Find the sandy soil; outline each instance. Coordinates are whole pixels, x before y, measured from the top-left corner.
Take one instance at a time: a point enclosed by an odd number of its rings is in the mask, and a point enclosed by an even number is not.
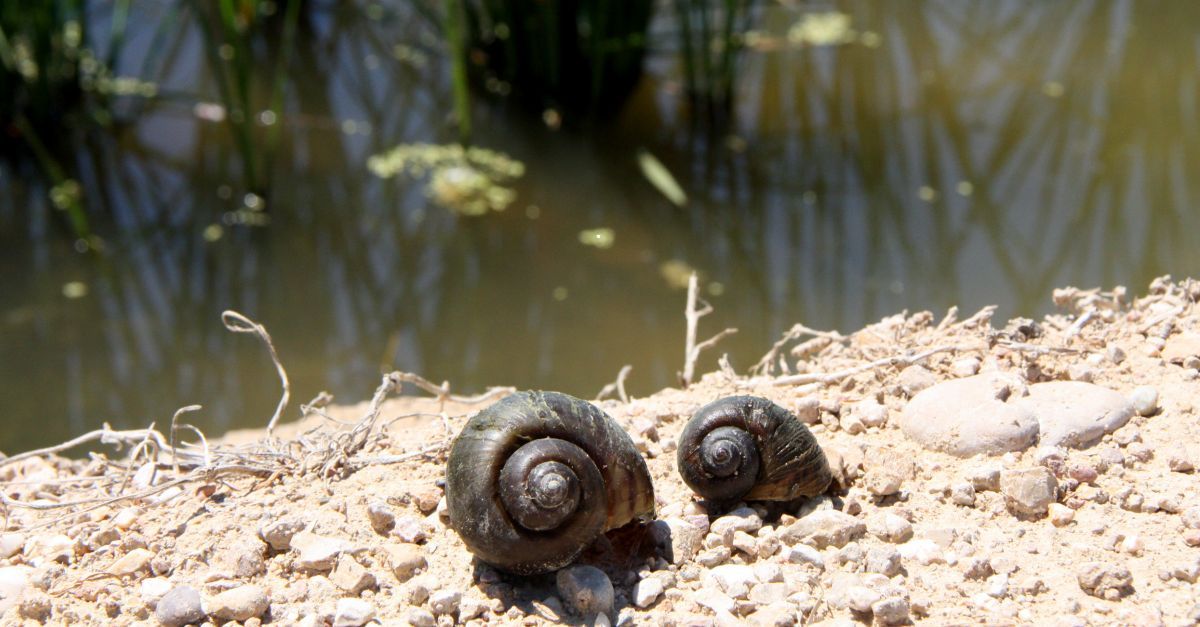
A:
[[[211,465],[232,464],[242,450],[251,469],[207,472],[192,461],[175,471],[168,446],[142,445],[131,465],[128,447],[73,461],[50,454],[0,462],[7,526],[0,538],[0,605],[3,624],[160,624],[161,619],[218,624],[403,624],[612,622],[616,624],[854,623],[1131,625],[1195,624],[1200,557],[1200,500],[1196,488],[1200,350],[1200,320],[1194,306],[1200,284],[1160,279],[1132,303],[1122,292],[1056,290],[1063,313],[1037,321],[990,322],[989,310],[973,316],[896,315],[843,338],[800,333],[780,344],[770,365],[751,376],[718,369],[687,389],[665,389],[647,398],[599,401],[644,451],[654,483],[659,518],[699,528],[701,547],[675,547],[677,564],[654,544],[664,526],[651,524],[598,539],[581,560],[602,567],[616,591],[610,616],[581,616],[554,574],[519,579],[477,564],[439,514],[447,441],[481,405],[408,395],[386,401],[361,448],[343,446],[371,405],[336,406],[279,429],[274,447],[262,444],[263,432],[236,432],[211,445]],[[910,397],[923,387],[979,372],[1007,372],[1027,383],[1076,378],[1128,395],[1140,386],[1152,386],[1158,402],[1095,444],[1083,449],[1034,447],[1018,452],[964,459],[923,449],[896,426]],[[849,488],[799,504],[739,511],[751,523],[731,526],[696,500],[675,471],[674,440],[693,411],[713,399],[743,393],[762,395],[815,421],[812,429]],[[996,477],[1044,467],[1055,477],[1054,503],[1019,515]],[[854,520],[828,537],[802,534],[795,527],[815,510],[838,510]],[[157,453],[157,478],[143,461]],[[913,366],[911,356],[933,352]]]

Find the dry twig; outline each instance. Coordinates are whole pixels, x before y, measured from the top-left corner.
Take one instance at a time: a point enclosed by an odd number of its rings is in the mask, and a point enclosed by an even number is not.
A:
[[[710,348],[726,336],[736,333],[737,328],[727,328],[708,339],[699,343],[695,342],[698,323],[700,318],[711,313],[713,309],[710,304],[701,300],[702,308],[697,309],[698,292],[697,275],[693,272],[689,278],[687,301],[685,312],[686,325],[684,369],[680,375],[682,387],[688,387],[693,380],[696,361],[703,350]]]
[[[772,379],[771,384],[778,386],[788,385],[821,384],[825,385],[838,382],[851,376],[889,366],[900,367],[910,366],[936,354],[963,350],[961,346],[951,345],[929,349],[913,355],[896,355],[869,362],[855,367],[829,373],[806,373]]]
[[[840,341],[846,338],[837,332],[814,330],[802,324],[797,323],[787,330],[783,335],[751,369],[751,373],[755,375],[770,375],[775,361],[784,347],[789,343],[807,335],[811,335],[817,338],[823,338],[833,341]]]
[[[611,383],[606,384],[595,397],[596,401],[602,400],[606,397],[615,393],[623,403],[628,403],[629,399],[624,387],[625,381],[632,369],[632,365],[624,365],[620,370],[615,381]]]
[[[279,359],[277,352],[269,334],[264,326],[251,320],[242,314],[232,310],[226,310],[222,315],[222,322],[228,330],[238,333],[250,333],[259,337],[266,345],[281,381],[282,389],[282,395],[275,411],[266,428],[266,435],[268,440],[273,439],[273,432],[287,405],[290,397],[290,386],[287,374]]]

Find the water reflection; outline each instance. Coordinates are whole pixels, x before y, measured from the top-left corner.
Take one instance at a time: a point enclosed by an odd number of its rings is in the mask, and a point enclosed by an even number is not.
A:
[[[659,270],[666,262],[700,270],[717,311],[703,324],[742,330],[721,345],[745,369],[791,322],[847,330],[899,310],[1002,304],[1002,315],[1046,312],[1053,285],[1143,285],[1156,273],[1197,274],[1200,256],[1188,235],[1197,227],[1191,171],[1197,155],[1197,34],[1190,27],[1200,10],[1184,3],[1002,2],[928,3],[858,2],[759,6],[750,19],[761,43],[740,53],[730,124],[713,129],[682,89],[683,71],[669,47],[653,52],[644,78],[619,116],[600,128],[554,131],[497,101],[475,103],[475,140],[526,163],[513,207],[479,218],[462,218],[431,203],[420,180],[378,179],[365,168],[368,158],[402,143],[453,141],[448,69],[427,21],[409,18],[406,2],[379,19],[321,4],[303,13],[276,152],[267,187],[247,177],[230,121],[197,114],[196,103],[222,103],[209,77],[199,26],[184,12],[175,51],[165,58],[160,89],[185,95],[156,101],[128,129],[80,142],[74,162],[89,201],[103,207],[108,255],[76,255],[31,172],[20,164],[0,167],[0,384],[9,418],[0,449],[9,450],[60,440],[105,421],[124,426],[166,420],[178,405],[204,403],[203,427],[212,430],[265,423],[278,396],[272,368],[260,346],[222,330],[219,311],[235,308],[268,325],[291,376],[296,399],[327,389],[345,401],[368,396],[382,367],[412,370],[470,391],[497,384],[551,388],[589,397],[631,362],[630,392],[643,395],[672,382],[682,361],[683,293],[670,288]],[[845,12],[854,32],[875,34],[829,45],[787,44],[789,29],[815,10]],[[681,183],[690,200],[678,209],[643,179],[636,158],[641,149],[657,156]],[[272,222],[265,229],[234,224],[260,199]],[[580,231],[612,228],[611,248],[581,245]],[[131,30],[130,59],[154,41]],[[674,19],[664,12],[651,32],[672,33]],[[86,284],[82,298],[64,297],[64,284]]]

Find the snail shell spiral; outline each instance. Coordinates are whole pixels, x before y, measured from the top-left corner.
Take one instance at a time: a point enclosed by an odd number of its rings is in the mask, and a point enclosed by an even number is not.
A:
[[[793,413],[764,398],[749,396],[734,396],[715,401],[699,409],[685,426],[679,440],[677,455],[678,468],[685,482],[698,494],[718,504],[739,501],[787,501],[823,493],[829,486],[832,476],[827,460],[815,437]]]
[[[628,435],[607,414],[588,402],[557,392],[531,392],[512,394],[474,416],[455,440],[448,459],[446,491],[450,523],[477,558],[496,567],[517,574],[545,573],[570,564],[598,535],[654,513],[653,490],[647,466]]]

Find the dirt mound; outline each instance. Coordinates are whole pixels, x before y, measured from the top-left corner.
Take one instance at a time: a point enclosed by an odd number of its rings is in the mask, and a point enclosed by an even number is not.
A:
[[[219,443],[177,441],[158,431],[102,432],[89,441],[130,445],[130,454],[69,460],[48,451],[0,460],[6,527],[0,538],[0,608],[4,623],[133,624],[416,624],[612,621],[618,624],[865,623],[1191,624],[1200,618],[1194,587],[1200,576],[1200,500],[1195,491],[1200,324],[1195,308],[1200,283],[1163,279],[1130,304],[1123,291],[1056,290],[1053,297],[1066,313],[993,327],[990,308],[971,316],[896,315],[847,336],[796,327],[746,376],[724,366],[684,390],[668,389],[642,399],[598,403],[628,431],[646,457],[656,490],[659,522],[599,539],[580,560],[604,572],[574,567],[554,575],[512,578],[475,562],[443,518],[441,479],[449,440],[474,412],[495,398],[453,398],[443,386],[421,385],[436,396],[384,399],[414,377],[386,377],[371,403],[310,409],[304,420],[266,432],[231,433]],[[847,490],[783,507],[737,506],[711,513],[686,488],[675,469],[674,442],[693,410],[733,393],[767,396],[807,420]],[[906,412],[911,399],[952,380],[998,377],[995,400],[1003,407],[1027,403],[1041,430],[980,453],[917,441],[922,416]],[[1065,392],[1087,398],[1108,389],[1129,415],[1072,416],[1072,398],[1044,400],[1038,386],[1057,380],[1092,385]],[[987,412],[970,403],[949,421]],[[180,427],[178,439],[198,439]]]

